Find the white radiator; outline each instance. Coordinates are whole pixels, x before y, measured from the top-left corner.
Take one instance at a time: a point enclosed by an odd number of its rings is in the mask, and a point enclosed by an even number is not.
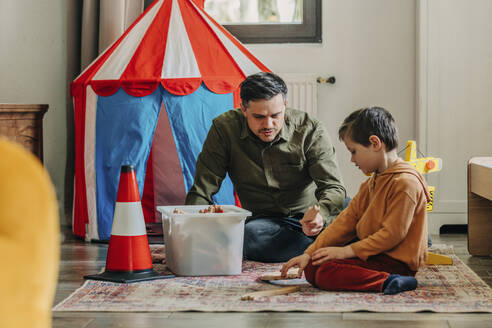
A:
[[[317,117],[317,79],[316,75],[298,74],[280,74],[286,83],[288,88],[287,101],[287,107],[293,108],[305,111],[313,117]]]

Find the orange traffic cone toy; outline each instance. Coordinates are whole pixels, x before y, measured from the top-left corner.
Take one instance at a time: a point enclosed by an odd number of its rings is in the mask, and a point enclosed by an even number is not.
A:
[[[169,275],[160,275],[154,271],[148,242],[143,214],[134,167],[131,165],[122,165],[121,171],[109,245],[107,254],[105,271],[100,274],[84,276],[84,278],[88,279],[109,281],[125,283],[173,277]]]

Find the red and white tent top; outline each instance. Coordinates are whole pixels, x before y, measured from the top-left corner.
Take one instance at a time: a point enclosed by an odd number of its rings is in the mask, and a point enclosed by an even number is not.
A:
[[[203,10],[203,0],[156,0],[132,25],[128,30],[79,75],[70,87],[74,97],[82,96],[88,84],[98,95],[108,96],[114,93],[121,87],[129,94],[135,96],[144,96],[152,93],[160,84],[171,93],[178,95],[190,94],[198,88],[202,82],[214,93],[229,93],[234,91],[246,76],[262,71],[270,71],[257,59],[235,38]]]

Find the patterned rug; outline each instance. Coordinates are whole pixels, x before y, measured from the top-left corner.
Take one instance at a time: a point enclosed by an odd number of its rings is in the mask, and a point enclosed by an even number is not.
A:
[[[238,276],[219,276],[181,277],[129,284],[121,284],[88,280],[82,286],[66,299],[54,307],[53,311],[97,311],[130,312],[199,311],[208,312],[225,312],[229,311],[246,312],[269,311],[341,312],[360,311],[383,312],[416,312],[421,311],[444,312],[492,312],[492,289],[484,282],[454,254],[452,247],[441,245],[434,252],[451,256],[455,264],[449,266],[427,266],[417,274],[419,285],[417,290],[390,296],[377,293],[343,292],[327,292],[312,287],[308,284],[303,284],[299,292],[286,295],[263,297],[254,301],[240,301],[241,295],[251,292],[270,289],[279,287],[258,281],[259,277],[262,273],[279,270],[281,264],[269,264],[247,261],[243,262],[243,273]],[[165,265],[154,265],[154,269],[161,273],[166,273]]]

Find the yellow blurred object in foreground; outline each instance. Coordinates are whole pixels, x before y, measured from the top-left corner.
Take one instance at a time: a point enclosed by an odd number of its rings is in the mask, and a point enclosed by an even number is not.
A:
[[[0,274],[0,327],[31,328],[46,328],[51,327],[51,313],[56,287],[59,261],[60,241],[58,210],[54,187],[46,170],[38,159],[19,145],[0,137],[0,252],[2,260]]]

